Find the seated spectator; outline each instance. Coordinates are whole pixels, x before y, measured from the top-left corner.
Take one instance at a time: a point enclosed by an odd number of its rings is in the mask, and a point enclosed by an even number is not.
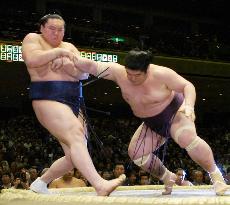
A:
[[[113,171],[113,178],[118,178],[120,175],[125,174],[125,168],[123,163],[117,163],[115,166],[114,170]]]
[[[177,177],[176,182],[175,180],[176,185],[181,186],[193,186],[193,185],[190,181],[186,180],[185,181],[186,172],[181,168],[179,168],[177,169],[175,175],[176,173]]]
[[[195,185],[205,185],[204,180],[204,175],[202,171],[198,170],[194,170],[193,173],[193,180],[192,184]]]
[[[15,179],[14,177],[13,184],[14,188],[19,189],[29,189],[29,187],[30,175],[25,168],[21,168],[20,171],[15,174]]]
[[[10,168],[8,162],[9,161],[4,160],[2,162],[1,160],[0,166],[2,167],[2,171],[5,172],[10,172]]]
[[[11,188],[12,184],[11,183],[11,174],[8,172],[6,172],[2,174],[0,185],[1,184],[0,190],[1,189],[7,189]]]
[[[29,172],[30,176],[30,179],[29,184],[30,184],[37,179],[38,175],[37,169],[33,168],[30,168],[28,172]]]
[[[132,172],[128,174],[128,177],[125,185],[128,186],[134,186],[138,184],[137,179],[136,173],[137,172],[133,171]]]
[[[75,178],[74,175],[74,170],[72,170],[68,172],[61,177],[52,181],[49,185],[49,188],[66,188],[81,187],[85,187],[86,185],[84,181],[80,179]]]
[[[119,162],[118,161],[115,165],[114,169],[113,170],[113,174],[112,179],[117,178],[121,175],[124,174],[125,174],[125,168],[123,163]],[[128,179],[126,179],[123,184],[124,186],[126,184],[126,180]]]
[[[140,180],[139,181],[140,185],[150,185],[150,180],[149,173],[145,172],[142,172],[140,175]]]
[[[27,183],[23,182],[21,178],[19,177],[15,177],[15,179],[13,181],[13,186],[10,188],[19,189],[29,189],[29,187]]]
[[[106,170],[102,171],[101,175],[103,179],[110,180],[112,177],[112,173]]]

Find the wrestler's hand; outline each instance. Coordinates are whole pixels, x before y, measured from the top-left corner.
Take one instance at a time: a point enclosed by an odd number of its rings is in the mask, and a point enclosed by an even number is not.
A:
[[[68,57],[62,57],[63,61],[63,67],[73,67],[74,69],[74,62],[69,59]]]
[[[55,72],[60,69],[63,65],[63,57],[59,57],[59,58],[54,59],[51,64],[51,70]]]
[[[67,57],[63,57],[63,64],[62,68],[64,72],[73,77],[77,77],[79,73],[78,69],[76,68],[74,62],[72,61]]]
[[[79,58],[76,54],[73,59],[73,62],[76,68],[77,67],[79,66]]]
[[[185,116],[193,121],[195,121],[195,116],[194,107],[193,107],[189,105],[185,105],[184,111],[185,115]]]
[[[72,51],[69,50],[64,48],[54,48],[54,50],[56,58],[63,57],[67,57],[72,61],[74,61],[75,55]]]

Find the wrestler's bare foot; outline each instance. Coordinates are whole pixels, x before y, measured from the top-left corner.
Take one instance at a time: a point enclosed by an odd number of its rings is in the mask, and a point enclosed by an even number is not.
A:
[[[230,189],[226,183],[223,183],[218,181],[214,183],[214,189],[216,193],[216,195],[221,196],[223,196],[228,189]]]
[[[224,195],[227,190],[228,188],[229,190],[229,188],[224,179],[222,175],[222,174],[218,168],[217,166],[214,172],[210,173],[211,180],[214,186],[214,189],[216,193],[216,195],[220,195],[218,196]]]
[[[96,188],[97,195],[100,196],[109,196],[112,191],[113,191],[125,181],[126,177],[124,174],[123,174],[118,177],[118,178],[111,180],[108,181],[106,180],[103,181],[99,188]]]
[[[170,195],[172,191],[173,185],[174,185],[177,178],[177,176],[173,173],[167,170],[167,173],[163,181],[165,186],[165,191],[162,192],[162,195]]]

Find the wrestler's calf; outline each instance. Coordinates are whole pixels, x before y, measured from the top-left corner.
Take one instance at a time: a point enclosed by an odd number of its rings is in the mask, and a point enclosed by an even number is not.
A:
[[[161,161],[158,157],[151,153],[147,155],[144,155],[141,157],[134,160],[133,161],[135,164],[143,169],[147,172],[154,176],[155,176],[160,179],[164,183],[165,187],[165,191],[162,192],[163,195],[167,195],[171,194],[173,186],[175,183],[176,178],[177,178],[175,174],[171,172],[163,165]]]
[[[217,195],[223,195],[226,190],[227,190],[227,186],[221,173],[217,166],[215,164],[212,151],[209,145],[202,139],[198,136],[197,136],[193,126],[183,126],[177,130],[174,136],[175,141],[180,147],[185,148],[190,157],[198,164],[209,173],[212,182],[214,186],[215,191]]]

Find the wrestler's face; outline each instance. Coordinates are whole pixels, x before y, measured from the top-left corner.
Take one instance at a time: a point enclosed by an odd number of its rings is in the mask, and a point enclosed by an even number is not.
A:
[[[135,70],[131,70],[126,68],[127,77],[130,82],[134,85],[139,85],[141,84],[145,81],[147,77],[147,73],[146,73],[142,71]]]
[[[58,47],[62,41],[64,36],[65,27],[64,25],[64,21],[59,19],[48,19],[47,23],[43,26],[41,26],[41,32],[43,37],[47,42],[49,44],[53,47]]]

